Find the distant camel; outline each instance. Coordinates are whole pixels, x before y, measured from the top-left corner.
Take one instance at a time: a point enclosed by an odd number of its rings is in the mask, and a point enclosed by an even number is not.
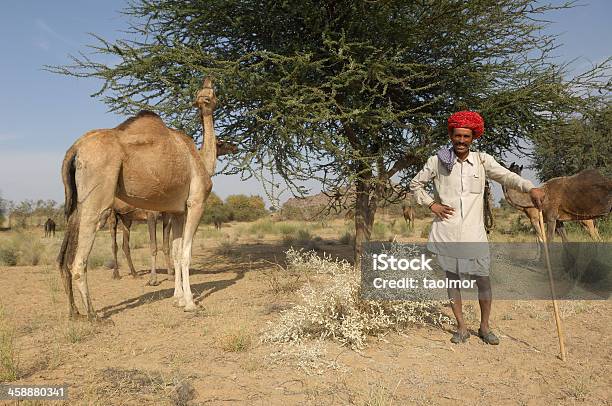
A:
[[[54,238],[55,237],[56,223],[50,218],[48,218],[46,222],[44,224],[45,238],[47,237],[51,237],[52,234]]]
[[[171,259],[169,243],[171,227],[171,214],[148,211],[134,207],[116,198],[113,207],[113,214],[109,217],[110,223],[111,237],[114,260],[113,279],[121,279],[118,271],[117,248],[116,234],[118,224],[121,222],[123,238],[122,249],[127,260],[132,277],[138,277],[133,265],[129,243],[131,225],[135,222],[146,222],[148,226],[149,236],[149,245],[151,256],[151,270],[149,280],[146,285],[154,286],[158,285],[156,266],[157,246],[156,231],[158,218],[162,218],[162,225],[163,241],[162,248],[166,263],[168,276],[174,275],[174,270]],[[237,152],[237,147],[232,144],[218,140],[216,145],[217,151],[217,157]]]
[[[195,105],[200,109],[200,117],[204,128],[202,148],[199,153],[192,139],[180,131],[168,128],[157,114],[147,111],[141,112],[115,128],[90,131],[80,138],[67,150],[62,167],[62,175],[65,191],[65,209],[68,222],[58,260],[58,264],[68,298],[69,314],[72,318],[80,316],[74,301],[72,282],[76,283],[84,304],[88,319],[93,321],[98,318],[93,306],[87,282],[87,262],[97,230],[103,228],[111,213],[115,197],[136,207],[152,211],[172,213],[173,256],[175,268],[175,282],[174,297],[175,303],[186,311],[192,311],[196,309],[189,281],[189,270],[193,240],[204,210],[204,205],[212,190],[211,176],[215,173],[216,159],[216,139],[214,131],[212,114],[216,105],[216,98],[211,80],[205,79],[202,87],[196,96]]]
[[[552,241],[555,231],[561,236],[563,242],[567,242],[567,234],[563,225],[563,221],[578,221],[586,228],[593,239],[597,241],[601,239],[592,219],[608,215],[612,207],[612,179],[606,177],[593,168],[571,176],[553,178],[545,182],[541,186],[545,191],[546,195],[543,205],[543,215],[546,226],[547,241]],[[511,206],[524,212],[530,220],[536,232],[536,236],[539,242],[543,241],[538,219],[540,214],[531,201],[528,193],[502,187],[505,198]],[[512,163],[508,169],[520,175],[523,167]]]
[[[414,229],[415,215],[415,209],[410,203],[404,202],[402,204],[402,211],[405,221],[408,225],[411,230]]]

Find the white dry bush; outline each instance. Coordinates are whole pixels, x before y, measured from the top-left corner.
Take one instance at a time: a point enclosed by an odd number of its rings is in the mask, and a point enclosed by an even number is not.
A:
[[[269,329],[264,333],[263,340],[267,342],[283,342],[300,344],[309,339],[333,339],[354,349],[365,348],[367,336],[376,336],[391,330],[400,330],[411,324],[426,324],[441,325],[451,321],[448,317],[440,312],[440,307],[446,302],[431,300],[397,301],[377,301],[360,299],[360,280],[359,273],[353,270],[353,266],[344,260],[333,259],[329,256],[320,257],[314,251],[306,252],[291,249],[286,252],[287,258],[287,270],[294,272],[314,272],[322,275],[318,281],[308,281],[299,292],[303,301],[292,308],[282,312],[280,320],[270,324]]]

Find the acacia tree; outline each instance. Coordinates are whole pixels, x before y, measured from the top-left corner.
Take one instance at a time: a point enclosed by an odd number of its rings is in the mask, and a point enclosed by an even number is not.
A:
[[[534,155],[533,166],[536,170],[539,179],[543,181],[560,176],[570,176],[582,170],[596,168],[608,176],[612,176],[612,143],[609,139],[612,135],[612,107],[608,102],[592,107],[583,112],[579,117],[572,117],[564,121],[560,121],[550,128],[547,133],[537,135],[534,139]]]
[[[131,113],[144,107],[158,112],[168,122],[198,139],[200,127],[196,111],[190,104],[203,76],[214,76],[220,100],[215,115],[220,138],[241,145],[240,153],[227,158],[226,173],[241,173],[247,177],[268,170],[281,175],[295,195],[303,195],[302,180],[318,179],[337,205],[355,204],[356,262],[358,266],[362,243],[369,239],[378,205],[399,199],[405,190],[391,186],[391,177],[403,188],[431,152],[447,141],[444,121],[451,112],[465,107],[482,112],[488,124],[480,148],[496,155],[521,148],[521,140],[549,124],[552,119],[570,113],[581,100],[571,82],[565,82],[563,69],[549,61],[549,54],[555,47],[555,38],[541,32],[547,12],[567,5],[554,7],[534,0],[428,0],[418,1],[392,0],[265,1],[197,0],[133,0],[124,12],[132,21],[126,39],[113,42],[97,37],[93,49],[118,61],[112,64],[97,61],[95,55],[81,54],[73,58],[73,64],[49,69],[67,75],[103,79],[103,85],[97,94],[114,112]],[[347,204],[346,196],[352,190],[354,198]]]

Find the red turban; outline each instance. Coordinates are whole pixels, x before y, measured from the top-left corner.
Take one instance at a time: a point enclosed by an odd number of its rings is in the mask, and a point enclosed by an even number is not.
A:
[[[482,117],[477,112],[469,111],[460,111],[451,115],[448,120],[448,129],[450,133],[454,128],[466,128],[472,130],[473,138],[479,138],[483,134],[484,130],[484,121]]]

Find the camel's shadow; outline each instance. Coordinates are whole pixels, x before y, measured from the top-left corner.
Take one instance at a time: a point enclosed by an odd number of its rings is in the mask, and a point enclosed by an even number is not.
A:
[[[129,309],[133,309],[146,304],[161,300],[167,299],[172,297],[174,293],[174,287],[146,293],[142,295],[127,299],[119,303],[110,305],[99,310],[103,318],[107,318]],[[244,279],[245,270],[234,271],[236,276],[231,279],[204,282],[190,285],[194,296],[194,300],[197,304],[209,296],[234,284],[241,279]],[[227,272],[223,271],[204,272],[200,271],[201,274],[209,274]]]
[[[192,284],[191,288],[194,295],[194,301],[197,305],[213,294],[236,284],[239,280],[243,279],[246,272],[251,272],[265,269],[270,264],[260,263],[249,263],[247,267],[245,263],[237,262],[214,270],[206,269],[211,264],[197,264],[202,266],[202,269],[190,269],[190,275],[215,275],[227,273],[235,273],[234,277],[230,279],[203,282]],[[174,291],[174,287],[172,283],[172,287],[145,293],[141,295],[124,300],[118,303],[106,306],[98,311],[104,319],[129,309],[137,308],[143,305],[173,297]],[[149,274],[150,270],[144,269],[136,273],[144,279]],[[167,269],[156,269],[159,274],[167,274]],[[174,276],[168,276],[165,281],[174,282]]]

